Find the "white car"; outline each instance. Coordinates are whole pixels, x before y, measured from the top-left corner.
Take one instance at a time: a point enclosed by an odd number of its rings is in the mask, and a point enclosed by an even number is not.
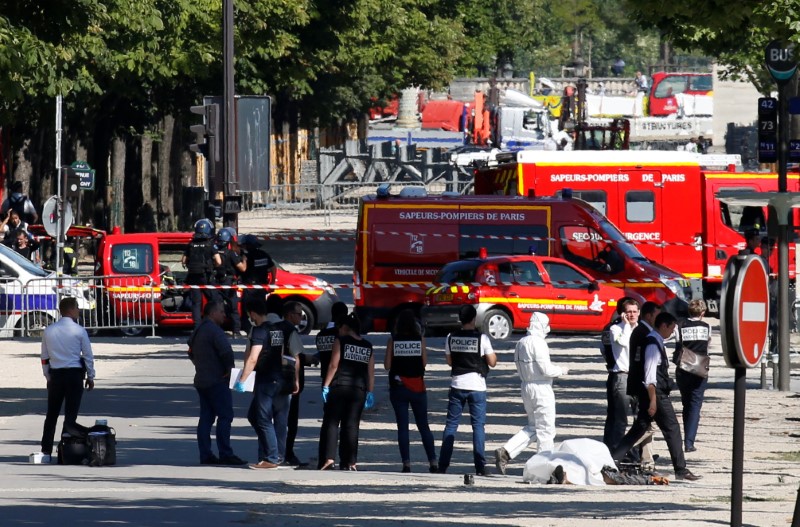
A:
[[[93,312],[95,308],[94,295],[85,283],[70,277],[56,277],[54,273],[46,271],[5,245],[0,244],[0,338],[8,338],[16,335],[37,337],[41,335],[42,330],[60,317],[58,306],[60,299],[66,297],[76,297],[83,317]]]

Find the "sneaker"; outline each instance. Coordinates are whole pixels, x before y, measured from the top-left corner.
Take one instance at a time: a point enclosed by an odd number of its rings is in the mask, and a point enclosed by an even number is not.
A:
[[[505,475],[507,465],[510,460],[510,457],[508,453],[502,446],[501,448],[495,450],[495,462],[497,469],[500,474]]]
[[[676,480],[696,481],[702,478],[702,476],[694,475],[691,471],[687,470],[683,472],[676,473]]]
[[[200,461],[201,465],[216,465],[220,464],[220,459],[216,456],[212,454],[211,456]]]
[[[251,464],[250,463],[249,468],[254,469],[273,469],[278,467],[278,465],[265,460],[261,461],[256,464]]]
[[[230,455],[232,456],[227,456],[219,459],[218,463],[221,465],[243,465],[247,464],[247,461],[242,459],[235,455]]]

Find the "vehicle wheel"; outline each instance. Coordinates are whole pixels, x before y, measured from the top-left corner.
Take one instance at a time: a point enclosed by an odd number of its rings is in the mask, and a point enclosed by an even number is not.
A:
[[[314,329],[316,323],[316,319],[313,311],[311,307],[306,304],[302,302],[297,302],[301,307],[303,311],[303,315],[300,323],[297,325],[298,331],[301,335],[306,335],[310,333],[312,329]]]
[[[139,326],[133,325],[139,323],[138,321],[132,320],[127,322],[132,325],[129,325],[120,327],[119,331],[122,336],[129,337],[134,337],[139,336],[143,334],[145,330],[145,326]]]
[[[482,328],[483,332],[492,338],[498,340],[507,340],[511,335],[513,327],[511,319],[505,312],[499,309],[493,309],[486,313],[483,321]]]
[[[27,314],[23,331],[24,336],[35,338],[41,338],[44,329],[54,321],[52,317],[44,313],[38,312]]]

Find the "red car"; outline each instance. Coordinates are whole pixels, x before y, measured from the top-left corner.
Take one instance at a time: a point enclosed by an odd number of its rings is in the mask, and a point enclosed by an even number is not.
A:
[[[513,330],[525,330],[528,326],[531,313],[536,311],[548,314],[552,330],[574,332],[582,331],[599,332],[608,323],[616,309],[617,301],[625,295],[621,288],[598,284],[593,278],[572,264],[562,259],[543,256],[497,256],[461,260],[449,263],[443,267],[435,279],[435,283],[446,284],[429,289],[421,312],[426,329],[446,329],[459,327],[458,313],[463,304],[473,304],[477,311],[477,326],[494,339],[503,340],[509,338]]]

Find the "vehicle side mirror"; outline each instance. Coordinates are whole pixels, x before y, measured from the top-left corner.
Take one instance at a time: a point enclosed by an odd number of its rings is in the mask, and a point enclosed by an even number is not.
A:
[[[600,288],[598,282],[593,280],[594,281],[591,281],[588,287],[588,292],[591,293],[598,291],[599,291]]]

